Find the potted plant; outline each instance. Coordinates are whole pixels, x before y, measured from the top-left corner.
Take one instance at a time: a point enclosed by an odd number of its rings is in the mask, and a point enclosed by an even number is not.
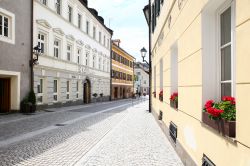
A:
[[[103,93],[98,94],[100,95],[101,101],[103,100]]]
[[[34,113],[36,110],[36,97],[34,91],[30,91],[28,95],[25,97],[21,103],[21,111],[24,113]]]
[[[162,103],[163,99],[163,90],[161,90],[159,94],[159,99]]]
[[[153,94],[156,99],[156,92],[155,91],[151,94]]]
[[[178,92],[174,92],[170,97],[170,106],[176,109],[178,108]]]
[[[95,93],[91,95],[95,98],[95,102],[96,102],[96,98],[98,95],[99,94]]]
[[[220,132],[224,135],[226,135],[230,137],[235,137],[236,133],[235,134],[236,128],[236,115],[235,98],[234,98],[230,96],[224,96],[220,102],[215,102],[212,100],[207,101],[203,110],[203,114],[202,118],[203,122]]]

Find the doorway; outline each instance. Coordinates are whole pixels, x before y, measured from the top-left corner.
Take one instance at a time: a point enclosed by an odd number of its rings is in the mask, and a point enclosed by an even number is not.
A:
[[[83,100],[85,104],[87,104],[91,102],[91,85],[89,80],[87,78],[86,81],[84,83],[84,99]]]
[[[11,98],[11,82],[10,78],[0,78],[0,113],[5,113],[10,112]]]

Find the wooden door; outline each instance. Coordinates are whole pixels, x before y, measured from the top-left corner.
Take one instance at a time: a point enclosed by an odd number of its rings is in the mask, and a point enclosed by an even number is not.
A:
[[[10,93],[11,91],[10,82],[10,78],[0,78],[0,113],[3,113],[10,112],[10,105],[11,103],[10,104],[11,97]]]

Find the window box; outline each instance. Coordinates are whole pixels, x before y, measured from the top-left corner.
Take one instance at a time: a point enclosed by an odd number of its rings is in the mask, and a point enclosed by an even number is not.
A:
[[[159,99],[162,103],[163,101],[163,90],[161,90],[159,94]]]
[[[229,121],[222,119],[220,123],[221,127],[221,130],[222,134],[230,137],[235,137],[236,135],[236,121]]]
[[[218,102],[217,103],[212,100],[207,101],[203,110],[202,117],[202,121],[206,124],[212,128],[216,130],[224,136],[235,137],[236,133],[236,115],[235,102],[235,98],[228,96],[224,96],[222,99],[222,101]]]
[[[222,120],[214,120],[209,118],[209,113],[205,112],[203,112],[202,115],[202,119],[203,123],[204,123],[217,131],[220,132],[220,121]]]
[[[175,109],[178,109],[178,101],[176,101],[170,100],[170,106]]]

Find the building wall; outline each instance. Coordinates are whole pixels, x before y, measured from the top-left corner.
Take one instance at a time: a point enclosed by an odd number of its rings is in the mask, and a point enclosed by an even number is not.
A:
[[[97,93],[99,98],[99,94],[103,93],[103,100],[109,100],[110,92],[110,46],[111,32],[101,23],[97,19],[88,9],[77,0],[62,1],[61,8],[61,15],[57,14],[54,6],[54,2],[50,1],[45,5],[39,1],[35,0],[34,7],[34,45],[37,45],[39,41],[38,36],[39,33],[45,34],[46,42],[46,51],[39,58],[39,64],[35,66],[35,91],[38,96],[43,96],[43,102],[39,105],[52,105],[68,103],[74,103],[78,104],[83,102],[84,87],[83,89],[84,82],[88,79],[91,83],[91,98],[93,93]],[[58,87],[58,101],[53,101],[53,80],[59,80]],[[60,41],[59,48],[60,48],[59,57],[54,57],[54,40],[57,39]],[[43,94],[38,94],[39,79],[44,79],[44,90]],[[72,22],[69,22],[68,17],[68,5],[72,6]],[[71,44],[71,57],[69,61],[67,58],[67,45]],[[67,81],[70,81],[70,86],[69,91],[70,99],[66,98]],[[78,26],[78,13],[82,14],[81,25],[80,29]],[[76,82],[79,81],[79,95],[76,99]],[[86,26],[86,21],[89,21],[89,33],[87,33]],[[96,28],[96,34],[94,38],[93,29],[94,25]],[[101,32],[101,40],[99,40],[99,32]],[[79,59],[79,63],[78,60],[78,50],[80,50]]]
[[[112,46],[112,72],[114,71],[121,72],[126,74],[126,80],[125,80],[118,78],[115,77],[114,73],[112,73],[112,99],[126,98],[131,97],[133,92],[133,78],[134,74],[133,67],[134,57],[130,55],[120,47],[113,43]],[[126,58],[129,62],[129,66],[115,60],[114,54],[120,55],[121,57]],[[117,98],[115,96],[115,88],[118,88],[118,94]],[[130,81],[127,76],[130,75],[131,77]],[[130,66],[130,62],[132,63]],[[125,94],[123,93],[124,91],[125,93]]]
[[[159,17],[157,17],[157,25],[152,36],[152,62],[153,74],[152,88],[156,88],[156,94],[160,93],[160,60],[163,59],[163,79],[164,101],[160,102],[158,98],[152,97],[153,101],[152,109],[159,116],[159,111],[163,111],[163,122],[168,127],[171,121],[177,125],[178,131],[176,148],[186,165],[201,165],[203,154],[209,157],[216,165],[223,166],[246,166],[250,165],[250,148],[249,121],[247,120],[250,115],[247,105],[250,99],[249,78],[247,72],[249,72],[248,61],[249,48],[247,46],[249,42],[249,21],[250,15],[249,11],[250,3],[248,0],[236,1],[226,1],[204,0],[200,1],[188,0],[170,0],[163,3]],[[207,99],[219,100],[216,96],[216,91],[209,91],[210,86],[214,87],[213,82],[216,78],[212,74],[216,68],[216,64],[210,63],[209,64],[205,61],[207,57],[217,54],[211,50],[207,50],[207,43],[213,42],[213,36],[209,33],[215,33],[212,28],[207,29],[211,23],[210,16],[216,16],[212,11],[227,2],[233,4],[232,9],[236,11],[234,28],[235,30],[235,61],[235,82],[236,112],[236,138],[229,138],[222,135],[202,122],[202,109]],[[178,63],[178,70],[177,75],[178,81],[177,88],[179,96],[178,99],[178,110],[171,108],[169,98],[174,89],[171,83],[171,73],[173,68],[171,66],[171,56],[173,49],[177,49]],[[189,157],[184,156],[186,152]]]
[[[141,93],[142,96],[143,94],[144,93],[149,94],[149,77],[148,73],[145,72],[144,69],[143,69],[140,67],[135,67],[134,70],[135,75],[137,79],[137,81],[135,81],[134,90],[135,94],[137,91]]]
[[[0,0],[0,13],[5,14],[3,15],[11,16],[10,21],[12,25],[11,26],[10,30],[12,40],[2,40],[3,38],[0,39],[0,53],[1,51],[0,60],[0,77],[11,77],[11,110],[20,110],[20,101],[26,96],[30,89],[30,69],[29,62],[31,55],[32,48],[31,39],[31,33],[32,1],[30,0],[27,1],[23,0],[10,1],[8,0]]]

